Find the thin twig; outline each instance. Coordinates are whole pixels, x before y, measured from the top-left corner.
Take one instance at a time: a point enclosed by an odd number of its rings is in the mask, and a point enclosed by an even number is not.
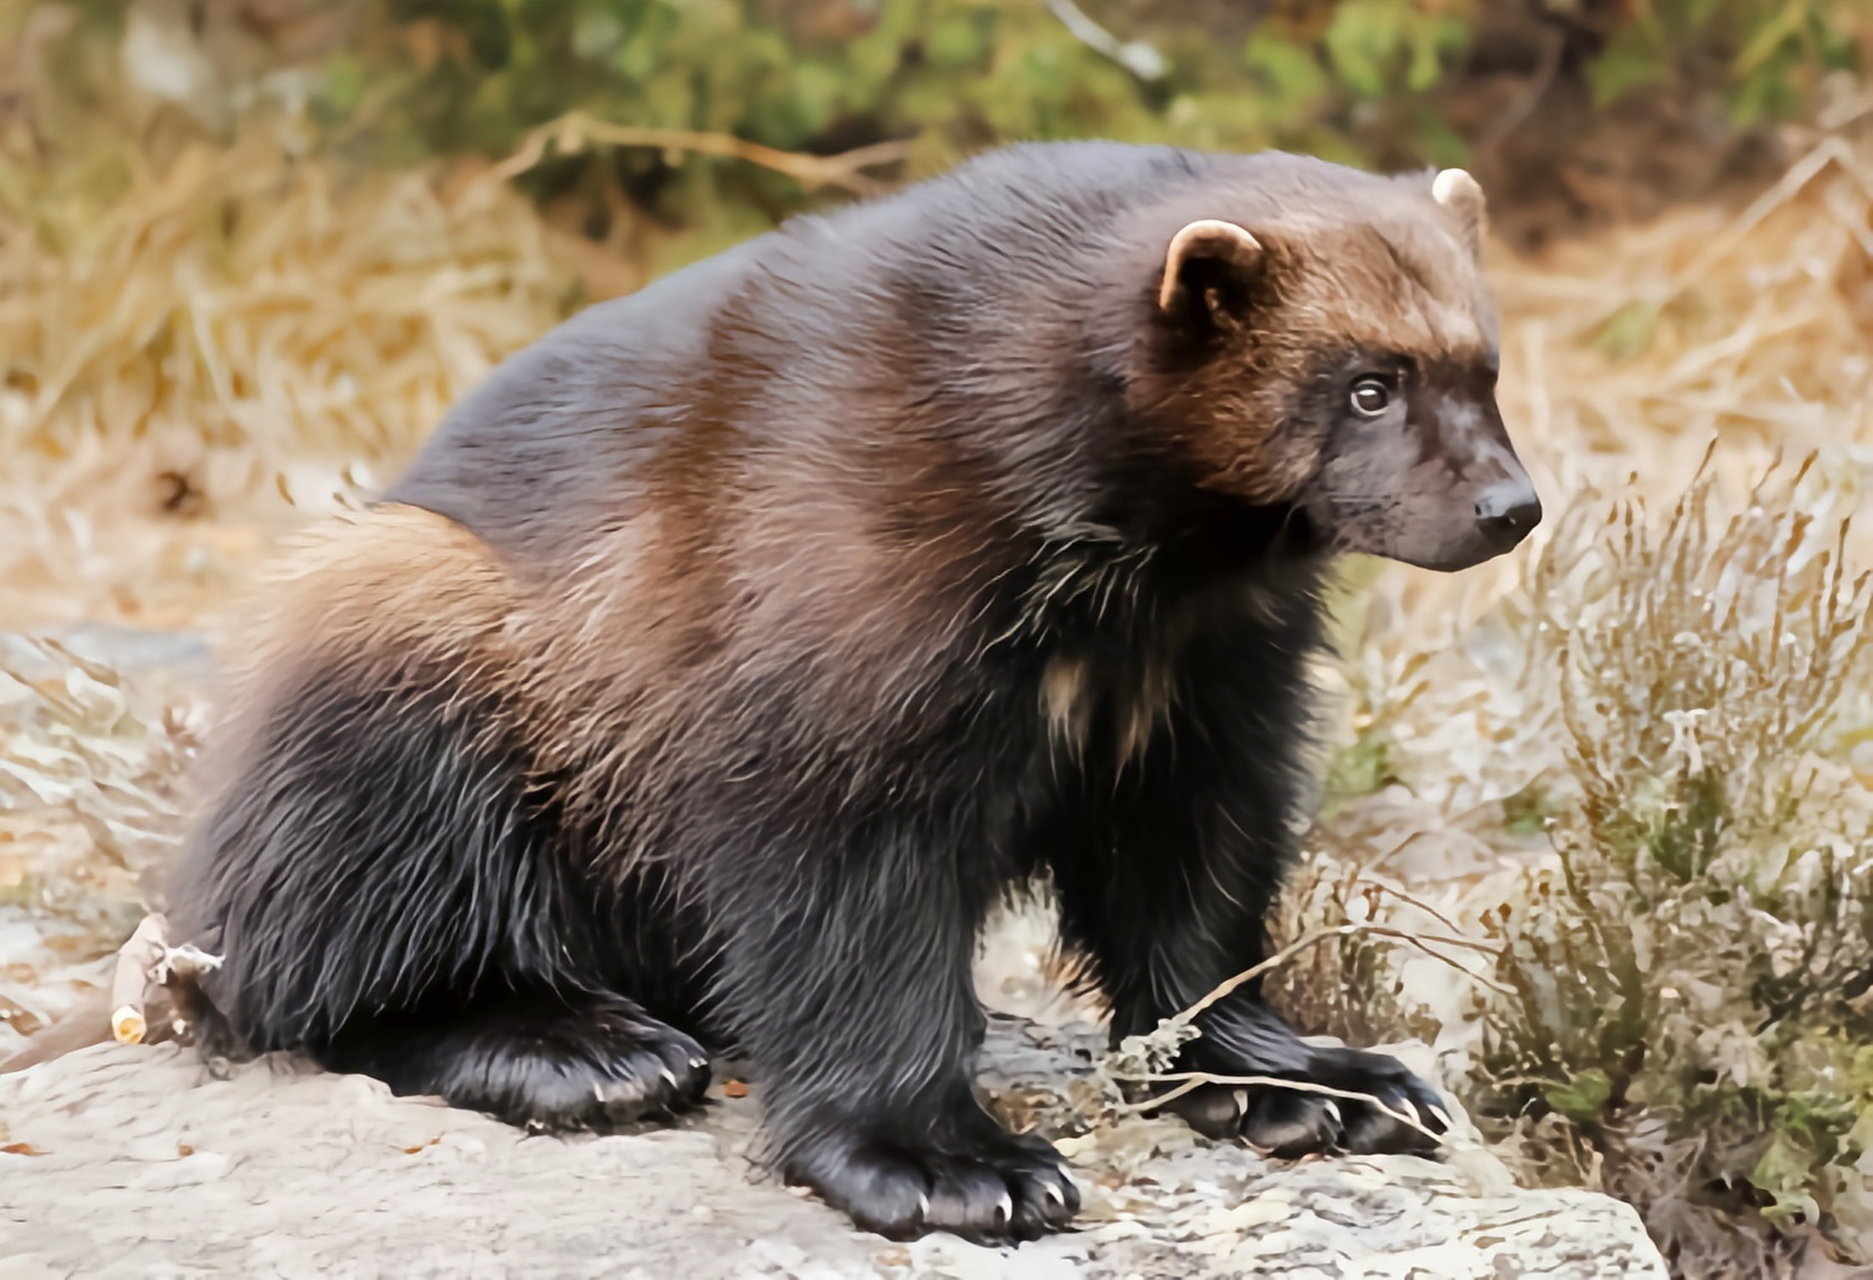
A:
[[[1306,949],[1331,939],[1364,933],[1403,941],[1416,946],[1439,959],[1448,959],[1429,949],[1427,943],[1466,948],[1494,956],[1501,955],[1501,947],[1467,938],[1439,935],[1424,936],[1377,924],[1353,923],[1310,933],[1270,957],[1220,984],[1198,1001],[1166,1021],[1171,1025],[1185,1025],[1245,984],[1254,980]],[[1487,982],[1480,976],[1463,969],[1468,976]]]
[[[1666,292],[1653,303],[1662,308],[1707,275],[1716,262],[1742,243],[1769,216],[1795,198],[1811,181],[1832,167],[1846,173],[1868,196],[1873,197],[1873,181],[1862,167],[1851,145],[1840,137],[1827,137],[1792,165],[1779,180],[1746,208],[1725,230],[1705,245],[1688,266],[1670,278]]]
[[[1421,941],[1417,945],[1424,954],[1443,963],[1473,981],[1500,995],[1513,998],[1520,995],[1514,988],[1493,978],[1474,972],[1454,958],[1436,951],[1431,944]]]
[[[1046,0],[1048,7],[1076,39],[1115,62],[1140,79],[1149,82],[1161,80],[1169,69],[1165,58],[1154,46],[1142,41],[1121,41],[1087,15],[1071,0]]]
[[[1565,36],[1559,30],[1549,29],[1534,73],[1528,82],[1478,141],[1473,150],[1475,156],[1493,158],[1497,150],[1530,116],[1553,84],[1560,68],[1567,43]]]
[[[872,195],[887,187],[861,171],[903,160],[909,154],[910,142],[902,140],[886,141],[827,157],[780,150],[723,133],[613,124],[574,112],[533,130],[515,153],[492,168],[486,176],[495,181],[507,181],[535,167],[545,156],[549,145],[564,155],[596,145],[658,149],[739,159],[790,176],[808,190],[831,186],[859,195]]]
[[[1370,878],[1363,878],[1357,882],[1368,885],[1384,893],[1389,894],[1405,904],[1427,914],[1454,934],[1459,932],[1459,926],[1441,911],[1411,894],[1386,882]]]

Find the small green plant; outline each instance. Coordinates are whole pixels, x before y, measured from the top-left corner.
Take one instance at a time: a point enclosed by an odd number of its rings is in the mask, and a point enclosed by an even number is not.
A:
[[[1352,743],[1337,756],[1337,800],[1312,837],[1315,852],[1287,894],[1275,937],[1285,943],[1316,927],[1373,922],[1422,937],[1466,933],[1491,944],[1482,958],[1401,950],[1380,932],[1352,932],[1269,975],[1268,990],[1303,1028],[1372,1044],[1414,1034],[1467,1055],[1466,1107],[1525,1178],[1552,1185],[1592,1185],[1634,1203],[1679,1275],[1696,1278],[1790,1274],[1806,1250],[1866,1263],[1873,1238],[1873,793],[1848,760],[1873,720],[1873,581],[1848,575],[1846,561],[1851,485],[1810,466],[1772,473],[1724,520],[1707,469],[1655,525],[1637,497],[1610,504],[1589,493],[1556,518],[1550,542],[1490,625],[1507,628],[1524,657],[1519,718],[1564,745],[1548,761],[1524,761],[1527,781],[1491,805],[1459,815],[1468,836],[1524,860],[1523,870],[1488,869],[1431,903],[1411,897],[1389,878],[1388,800],[1369,796],[1380,762],[1414,779],[1438,773],[1420,731],[1437,718],[1418,654],[1357,653]],[[1406,960],[1420,952],[1447,963],[1414,981]],[[1425,811],[1398,827],[1425,831]]]
[[[1485,1001],[1478,1110],[1552,1179],[1589,1175],[1635,1204],[1683,1275],[1716,1275],[1745,1257],[1756,1261],[1736,1274],[1768,1274],[1815,1232],[1852,1254],[1873,1206],[1873,1188],[1853,1166],[1873,1132],[1873,1017],[1861,997],[1873,980],[1873,795],[1831,754],[1863,665],[1873,593],[1843,567],[1847,530],[1805,514],[1807,468],[1774,490],[1766,483],[1719,533],[1709,529],[1712,480],[1705,475],[1678,501],[1661,531],[1649,530],[1638,499],[1620,504],[1589,550],[1534,580],[1534,614],[1558,683],[1573,800],[1548,821],[1557,860],[1528,874],[1518,897],[1482,914],[1501,951],[1494,977],[1511,995]]]

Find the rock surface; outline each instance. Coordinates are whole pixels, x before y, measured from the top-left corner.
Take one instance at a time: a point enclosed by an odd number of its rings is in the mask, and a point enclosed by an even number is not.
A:
[[[754,1098],[726,1099],[720,1072],[706,1114],[676,1128],[605,1137],[541,1138],[424,1099],[396,1099],[373,1080],[324,1074],[279,1057],[241,1066],[219,1079],[187,1048],[103,1044],[0,1078],[0,1273],[9,1276],[621,1277],[636,1280],[739,1280],[757,1277],[952,1277],[956,1280],[1241,1276],[1466,1280],[1471,1277],[1663,1277],[1666,1271],[1630,1206],[1590,1192],[1518,1190],[1489,1155],[1464,1142],[1444,1164],[1411,1157],[1365,1157],[1286,1164],[1198,1139],[1176,1121],[1131,1119],[1063,1142],[1087,1197],[1078,1232],[1010,1249],[982,1249],[942,1235],[904,1246],[854,1231],[840,1215],[759,1175],[747,1159],[759,1116]],[[1100,1041],[1095,1030],[996,1018],[981,1080],[1003,1108],[1059,1109],[1064,1088],[1088,1080]]]

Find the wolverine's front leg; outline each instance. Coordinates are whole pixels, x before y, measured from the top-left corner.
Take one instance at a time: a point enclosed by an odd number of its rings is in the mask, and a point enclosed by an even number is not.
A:
[[[1239,654],[1220,656],[1182,702],[1182,720],[1121,772],[1116,785],[1090,790],[1078,834],[1062,840],[1054,866],[1065,944],[1088,958],[1113,1008],[1113,1041],[1153,1028],[1268,956],[1265,920],[1295,848],[1290,822],[1301,777],[1293,768],[1292,734],[1273,731],[1296,722],[1280,691],[1301,682],[1247,688],[1235,678],[1244,665]],[[1333,1150],[1362,1152],[1430,1149],[1446,1125],[1437,1095],[1392,1057],[1354,1049],[1322,1049],[1307,1045],[1261,997],[1259,981],[1240,986],[1196,1018],[1201,1035],[1186,1045],[1175,1069],[1227,1076],[1272,1077],[1370,1097],[1373,1103],[1303,1090],[1207,1085],[1177,1099],[1171,1107],[1210,1136],[1240,1135],[1258,1147],[1286,1156]]]
[[[898,1239],[941,1229],[978,1240],[1029,1238],[1063,1227],[1078,1209],[1078,1195],[1049,1143],[1008,1133],[975,1101],[968,1072],[984,1026],[970,977],[983,891],[957,865],[957,851],[973,844],[952,818],[891,814],[851,829],[778,838],[759,859],[742,861],[717,893],[717,917],[727,930],[721,986],[726,1010],[764,1081],[768,1123],[785,1178],[813,1188],[864,1227]]]
[[[1113,1007],[1113,1042],[1151,1030],[1267,956],[1262,917],[1270,889],[1253,853],[1249,864],[1215,861],[1216,845],[1200,857],[1195,842],[1181,838],[1169,813],[1151,825],[1151,838],[1122,842],[1113,872],[1114,889],[1097,903],[1062,886],[1063,927],[1069,942],[1091,958]],[[1176,1098],[1169,1107],[1211,1137],[1241,1136],[1260,1149],[1288,1157],[1319,1151],[1377,1152],[1429,1149],[1446,1125],[1437,1095],[1394,1058],[1364,1050],[1310,1047],[1260,996],[1259,983],[1251,980],[1203,1012],[1194,1023],[1202,1034],[1185,1045],[1172,1070],[1230,1077],[1273,1077],[1366,1096],[1377,1104],[1310,1091],[1211,1084]]]

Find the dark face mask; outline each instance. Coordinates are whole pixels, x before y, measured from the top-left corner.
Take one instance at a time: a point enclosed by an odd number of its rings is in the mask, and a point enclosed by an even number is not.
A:
[[[1320,468],[1299,505],[1337,550],[1375,555],[1434,570],[1452,571],[1470,567],[1513,549],[1540,521],[1543,508],[1509,440],[1496,404],[1493,369],[1436,368],[1422,371],[1355,372],[1333,379],[1330,392],[1338,404],[1327,409],[1332,421]]]

